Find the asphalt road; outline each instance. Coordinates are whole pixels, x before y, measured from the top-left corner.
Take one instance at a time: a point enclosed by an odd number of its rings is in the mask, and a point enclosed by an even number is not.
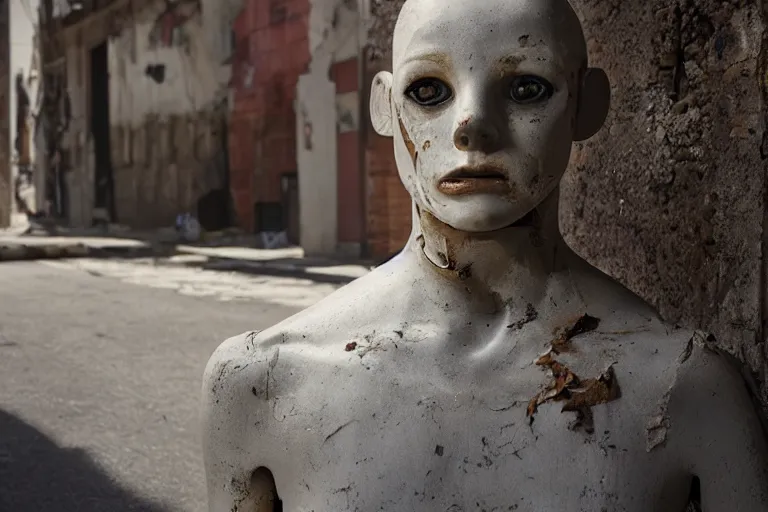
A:
[[[332,291],[334,286],[296,279],[252,276],[185,269],[157,268],[147,264],[89,260],[67,262],[25,262],[0,264],[0,512],[52,512],[205,511],[205,492],[198,426],[198,404],[202,371],[211,353],[223,339],[248,330],[266,328]]]

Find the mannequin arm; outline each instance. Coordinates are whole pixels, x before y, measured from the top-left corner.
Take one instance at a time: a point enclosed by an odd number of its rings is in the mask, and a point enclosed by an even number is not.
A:
[[[681,365],[669,405],[671,425],[670,433],[684,450],[684,458],[693,474],[699,477],[701,484],[702,509],[711,512],[727,512],[733,510],[768,510],[768,444],[756,410],[741,375],[725,356],[695,346],[690,357]]]
[[[255,407],[249,383],[259,379],[254,374],[260,367],[255,358],[257,354],[245,350],[246,334],[226,340],[213,354],[206,367],[203,380],[202,425],[203,445],[209,507],[210,512],[273,512],[276,495],[275,484],[269,471],[254,463],[248,448],[253,446],[254,431],[248,429],[247,425],[253,425],[253,416],[261,413],[261,407]],[[243,403],[249,396],[250,404]]]

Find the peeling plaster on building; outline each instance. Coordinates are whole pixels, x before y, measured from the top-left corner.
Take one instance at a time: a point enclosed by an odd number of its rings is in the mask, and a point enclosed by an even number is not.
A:
[[[66,144],[71,150],[68,180],[70,224],[77,226],[91,225],[95,215],[135,227],[150,228],[172,225],[177,214],[189,212],[199,215],[216,217],[214,230],[227,223],[226,162],[226,123],[231,46],[228,28],[240,1],[186,0],[171,5],[157,0],[136,11],[125,10],[110,14],[94,14],[66,32],[66,61],[68,87],[72,109],[72,121]],[[107,40],[109,127],[107,154],[110,171],[113,218],[105,208],[97,209],[96,178],[105,174],[104,168],[96,170],[96,148],[91,131],[91,50]]]
[[[17,125],[17,104],[16,77],[20,74],[23,79],[25,88],[30,101],[30,110],[27,119],[26,133],[28,138],[24,144],[28,149],[32,165],[30,169],[34,169],[34,146],[33,142],[34,122],[32,117],[37,99],[38,81],[36,38],[38,8],[39,0],[10,0],[9,47],[10,60],[9,65],[9,124],[9,155],[11,159],[11,202],[12,206],[11,225],[22,224],[26,221],[26,215],[22,214],[13,193],[14,188],[20,193],[22,201],[32,210],[36,210],[35,199],[34,174],[29,176],[32,182],[28,183],[19,181],[19,167],[16,162],[18,156],[14,147],[14,142],[21,127]]]
[[[297,150],[299,181],[301,244],[307,254],[333,254],[339,251],[339,221],[338,208],[329,209],[329,205],[336,205],[351,198],[339,196],[338,155],[337,86],[329,75],[333,64],[356,58],[360,52],[360,17],[356,0],[315,0],[310,2],[309,39],[311,58],[308,72],[300,77],[297,87]],[[312,133],[312,144],[306,144],[305,133]]]
[[[145,10],[109,44],[112,162],[114,167],[119,221],[133,226],[152,227],[171,224],[177,214],[188,212],[198,214],[199,198],[226,187],[225,168],[218,164],[224,149],[225,118],[229,70],[224,62],[228,56],[228,46],[221,36],[231,19],[232,3],[215,3],[210,0],[201,4],[187,3],[197,10],[176,17],[182,21],[171,29],[162,23],[167,22],[166,5],[158,2]]]
[[[93,199],[93,169],[88,165],[87,150],[88,135],[87,108],[87,92],[85,86],[87,69],[85,62],[85,52],[82,46],[69,45],[65,53],[67,82],[71,105],[71,116],[70,126],[61,145],[70,152],[70,163],[71,171],[65,175],[66,188],[68,192],[68,221],[72,226],[79,227],[90,226],[92,221]]]
[[[183,31],[186,44],[166,46],[160,43],[154,48],[150,41],[150,34],[165,7],[164,3],[157,3],[138,15],[135,23],[127,27],[116,37],[110,40],[109,48],[110,94],[111,121],[114,126],[140,126],[148,115],[163,117],[204,110],[214,102],[222,84],[219,78],[220,63],[214,60],[208,45],[209,39],[205,33],[205,25],[198,14],[178,28]],[[164,74],[161,84],[146,75],[149,66],[160,66]]]

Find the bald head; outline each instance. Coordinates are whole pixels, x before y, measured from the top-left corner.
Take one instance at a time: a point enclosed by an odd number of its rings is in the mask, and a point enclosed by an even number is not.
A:
[[[477,0],[460,2],[441,0],[408,0],[401,12],[394,33],[393,73],[380,72],[374,80],[371,97],[371,119],[378,134],[395,137],[395,158],[401,178],[420,210],[429,212],[444,223],[462,231],[490,231],[514,224],[554,191],[568,164],[572,141],[587,139],[596,133],[605,121],[610,101],[610,85],[604,71],[587,67],[586,44],[579,19],[567,0]],[[466,177],[474,172],[485,177],[480,179]]]
[[[587,67],[586,45],[580,21],[568,0],[475,0],[471,2],[446,2],[442,0],[408,0],[400,12],[394,33],[393,48],[393,63],[395,70],[405,58],[415,38],[421,41],[439,38],[438,34],[463,42],[472,40],[472,34],[497,30],[501,38],[507,38],[511,44],[533,45],[545,44],[566,64],[573,64],[579,67]]]

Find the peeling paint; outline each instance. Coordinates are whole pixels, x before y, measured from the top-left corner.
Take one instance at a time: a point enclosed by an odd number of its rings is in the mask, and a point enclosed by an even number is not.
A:
[[[671,422],[669,417],[668,408],[672,393],[677,384],[681,366],[687,362],[692,354],[693,349],[701,335],[700,333],[694,333],[677,360],[675,368],[675,374],[672,382],[657,405],[654,412],[646,425],[646,451],[650,452],[656,448],[665,444],[668,432],[671,427]]]
[[[535,361],[535,365],[547,368],[551,373],[552,380],[547,386],[528,402],[526,414],[532,424],[539,406],[550,401],[566,401],[561,412],[576,412],[577,418],[569,427],[574,430],[583,429],[590,435],[593,431],[591,407],[613,401],[621,397],[621,393],[612,364],[596,378],[582,379],[566,366],[555,359],[556,355],[570,350],[570,340],[576,336],[595,330],[600,325],[600,320],[585,313],[565,327],[555,329],[556,336],[551,342],[551,349]]]
[[[413,162],[416,167],[417,155],[418,154],[416,151],[415,146],[400,117],[398,112],[398,122],[399,128],[405,144]]]

